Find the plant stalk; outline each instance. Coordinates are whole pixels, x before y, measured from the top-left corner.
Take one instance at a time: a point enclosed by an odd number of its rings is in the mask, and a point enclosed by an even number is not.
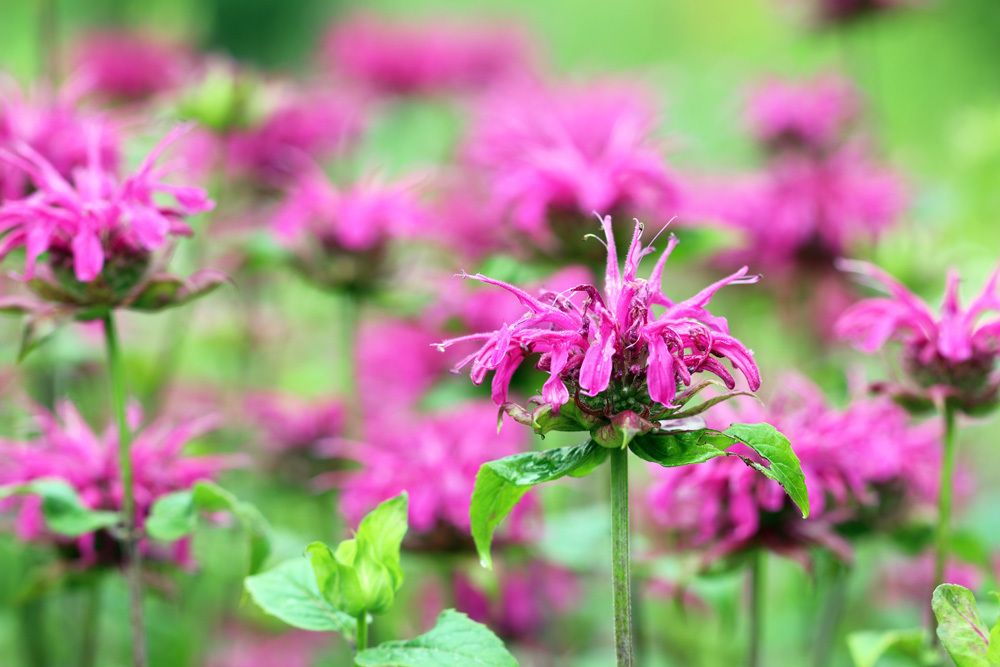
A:
[[[131,449],[132,438],[128,423],[126,406],[127,394],[125,374],[121,356],[121,351],[113,313],[109,313],[103,318],[111,391],[112,405],[117,425],[119,466],[122,486],[122,511],[124,519],[124,532],[123,539],[127,585],[129,590],[133,667],[147,667],[146,640],[143,613],[142,567],[141,554],[138,548],[138,535]]]
[[[101,580],[92,581],[83,592],[84,597],[81,622],[82,630],[78,663],[79,667],[96,667],[98,654],[100,631],[101,599]]]
[[[950,517],[952,508],[954,471],[956,454],[956,419],[955,408],[950,400],[945,400],[943,412],[944,427],[942,461],[940,473],[937,523],[934,542],[934,575],[932,588],[943,582],[949,552],[950,530]],[[929,620],[932,642],[936,643],[936,617],[930,613]]]
[[[614,623],[614,632],[618,667],[634,667],[634,647],[631,599],[629,507],[628,498],[628,449],[613,449],[610,456],[611,460],[612,563]]]
[[[759,549],[753,554],[749,574],[749,637],[747,663],[749,667],[760,667],[762,663],[762,645],[764,626],[765,580],[766,551]]]
[[[356,620],[357,624],[356,652],[359,653],[367,649],[368,645],[368,626],[367,613],[363,612]]]

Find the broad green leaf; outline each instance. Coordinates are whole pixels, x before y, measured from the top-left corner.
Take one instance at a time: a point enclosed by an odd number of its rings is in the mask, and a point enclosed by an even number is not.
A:
[[[591,441],[579,446],[551,449],[539,452],[528,452],[485,463],[480,468],[476,478],[470,506],[471,530],[482,565],[487,568],[492,568],[490,550],[493,534],[500,523],[533,486],[558,479],[568,475],[580,475],[588,473],[607,458],[608,450]]]
[[[44,478],[28,482],[0,487],[0,499],[15,495],[36,495],[42,500],[42,513],[48,529],[55,533],[72,537],[76,537],[115,525],[122,519],[118,512],[91,509],[85,506],[72,486],[62,480],[51,478]]]
[[[359,542],[371,545],[374,557],[388,569],[393,578],[393,587],[398,590],[403,580],[403,574],[400,564],[400,552],[403,540],[408,528],[408,495],[403,493],[382,503],[362,519],[357,530],[356,538]]]
[[[296,628],[314,631],[333,631],[349,637],[355,632],[355,620],[326,601],[318,589],[310,563],[304,558],[297,558],[285,562],[268,571],[248,577],[244,581],[246,589],[256,604],[265,612]]]
[[[354,662],[360,667],[517,667],[518,662],[504,646],[502,641],[485,626],[469,619],[465,614],[450,609],[442,612],[432,630],[411,640],[385,642],[377,647],[358,652]]]
[[[658,431],[637,437],[630,445],[631,451],[642,459],[667,467],[673,467],[701,463],[717,457],[726,456],[726,451],[713,442],[717,436],[714,432],[704,429],[692,431]]]
[[[961,586],[953,584],[941,584],[934,590],[932,598],[932,608],[938,622],[937,633],[942,645],[958,667],[989,667],[992,663],[986,658],[990,640],[990,634],[980,617],[975,599],[971,591]]]
[[[769,462],[769,466],[764,466],[754,461],[744,459],[748,464],[766,476],[777,481],[800,510],[804,519],[809,516],[809,500],[804,477],[799,459],[795,454],[787,438],[772,425],[763,423],[753,424],[734,424],[725,430],[724,434],[746,445]]]
[[[145,527],[147,534],[153,539],[163,541],[174,541],[190,534],[196,529],[198,513],[229,512],[237,519],[248,536],[250,573],[259,571],[270,553],[270,529],[266,520],[255,506],[239,499],[233,494],[214,482],[202,481],[196,483],[191,489],[177,492],[163,496],[154,503]]]
[[[848,648],[855,667],[876,667],[883,657],[892,654],[900,654],[919,659],[921,664],[925,664],[922,659],[926,651],[927,643],[926,633],[921,629],[908,629],[909,630],[877,631],[869,631],[852,633],[847,640]]]

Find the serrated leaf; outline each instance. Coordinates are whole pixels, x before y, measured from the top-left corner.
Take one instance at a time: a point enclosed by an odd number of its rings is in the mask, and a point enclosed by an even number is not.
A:
[[[326,601],[319,591],[309,562],[303,557],[284,562],[268,571],[248,577],[244,581],[245,587],[253,600],[263,611],[294,627],[306,630],[337,632],[350,638],[355,631],[355,620]]]
[[[76,537],[115,525],[122,519],[118,512],[91,509],[85,506],[72,486],[62,480],[51,478],[44,478],[28,482],[0,487],[0,499],[16,495],[36,495],[42,500],[42,513],[48,529],[55,533],[71,537]]]
[[[907,629],[909,630],[877,631],[869,631],[852,633],[847,640],[848,648],[855,667],[876,667],[881,659],[885,656],[893,653],[905,655],[919,659],[923,657],[927,643],[926,633],[921,629]]]
[[[733,424],[722,433],[748,446],[767,461],[770,465],[764,466],[754,461],[746,460],[748,464],[766,476],[778,482],[802,513],[803,518],[808,518],[810,509],[808,493],[800,461],[794,452],[788,439],[773,426],[765,423]]]
[[[551,449],[539,452],[527,452],[488,462],[481,466],[476,477],[470,508],[471,530],[483,567],[492,568],[490,550],[493,534],[500,523],[533,486],[558,479],[568,475],[580,475],[589,473],[608,457],[608,450],[591,441],[579,446]]]
[[[958,667],[989,667],[992,663],[986,658],[990,643],[990,634],[980,617],[975,597],[970,590],[956,584],[940,584],[934,591],[932,597],[932,609],[938,622],[937,633],[942,645]]]
[[[411,640],[386,642],[376,647],[359,652],[354,659],[358,667],[517,667],[518,662],[504,646],[503,642],[485,626],[470,619],[463,613],[450,609],[442,612],[432,630]]]

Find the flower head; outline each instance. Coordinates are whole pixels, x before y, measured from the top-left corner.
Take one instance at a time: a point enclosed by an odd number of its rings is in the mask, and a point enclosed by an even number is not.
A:
[[[409,495],[409,544],[412,548],[438,550],[471,547],[469,509],[475,477],[480,465],[490,460],[522,451],[526,444],[523,432],[510,430],[499,434],[492,426],[494,410],[488,403],[469,403],[427,415],[413,415],[403,424],[388,423],[372,430],[363,446],[357,449],[357,458],[363,468],[350,475],[343,484],[340,507],[350,522],[356,524],[371,507],[404,491]],[[521,521],[513,521],[509,537],[524,538],[526,515],[521,511]]]
[[[144,100],[158,94],[172,90],[182,84],[193,63],[193,56],[180,46],[161,41],[146,35],[121,31],[104,31],[91,34],[79,45],[75,57],[75,66],[87,89],[106,97],[118,100]]]
[[[648,281],[637,276],[639,261],[654,250],[641,244],[642,225],[637,222],[622,272],[619,267],[610,216],[601,221],[607,241],[607,267],[603,292],[593,285],[581,285],[559,293],[546,292],[536,297],[515,286],[478,275],[471,278],[506,289],[522,305],[522,315],[491,332],[478,333],[442,342],[441,349],[468,341],[478,341],[482,346],[459,363],[456,370],[471,364],[471,378],[477,385],[493,370],[492,398],[499,406],[507,402],[511,376],[529,355],[539,355],[538,368],[550,374],[542,389],[542,400],[556,411],[572,399],[586,413],[609,417],[628,410],[648,419],[669,411],[680,386],[690,385],[694,374],[708,371],[733,389],[737,381],[720,360],[727,359],[743,376],[752,390],[760,387],[760,374],[749,350],[729,333],[728,322],[705,309],[713,295],[724,285],[754,283],[758,277],[747,275],[747,267],[707,287],[690,299],[674,302],[662,293],[661,279],[665,263],[677,241],[671,236]]]
[[[779,80],[767,81],[754,90],[749,102],[747,112],[750,128],[755,138],[762,144],[774,150],[785,148],[799,148],[820,152],[837,145],[845,137],[850,125],[857,119],[860,104],[857,93],[848,81],[834,77],[824,77],[811,82],[798,84]]]
[[[905,367],[920,387],[942,390],[946,396],[955,398],[967,408],[991,405],[995,402],[1000,381],[994,374],[1000,354],[1000,266],[992,275],[977,298],[967,308],[963,308],[958,293],[960,279],[956,271],[950,272],[940,314],[935,314],[930,307],[890,275],[873,265],[850,260],[841,266],[868,278],[890,295],[862,300],[843,314],[837,324],[837,334],[852,342],[864,352],[873,353],[892,339],[902,341]]]
[[[262,431],[262,444],[267,450],[278,453],[306,452],[327,446],[342,435],[344,420],[344,406],[338,401],[324,400],[308,401],[277,393],[262,392],[252,394],[245,399],[246,410]]]
[[[657,120],[655,110],[642,91],[620,85],[598,85],[550,89],[527,87],[501,91],[483,100],[466,148],[469,161],[482,172],[495,196],[492,205],[500,210],[516,229],[538,243],[551,245],[554,237],[580,239],[582,222],[598,211],[631,216],[645,215],[667,216],[675,214],[680,197],[679,185],[667,167],[653,133]]]
[[[3,484],[18,483],[47,478],[59,479],[71,485],[88,508],[103,510],[121,510],[123,496],[118,465],[117,430],[111,427],[102,433],[94,433],[71,403],[66,402],[59,405],[54,415],[39,408],[36,417],[39,434],[28,442],[5,442],[1,444],[5,463],[0,469]],[[154,502],[163,495],[191,487],[195,482],[212,478],[221,470],[232,465],[229,460],[219,457],[185,457],[183,450],[188,443],[214,428],[215,421],[212,417],[172,425],[156,421],[136,432],[131,448],[137,517],[141,526]],[[71,556],[85,565],[110,565],[120,563],[121,546],[112,535],[102,530],[65,543],[72,547]],[[25,541],[53,540],[45,528],[39,498],[29,497],[19,501],[16,530],[18,536]],[[187,558],[187,542],[175,543],[169,553],[161,553],[150,543],[140,545],[149,555],[185,562]],[[130,428],[138,427],[142,415],[134,407],[130,412]]]
[[[514,31],[497,27],[453,24],[439,20],[423,23],[394,23],[377,16],[358,14],[333,26],[326,40],[324,55],[333,70],[384,94],[413,95],[481,89],[525,68],[522,40]]]

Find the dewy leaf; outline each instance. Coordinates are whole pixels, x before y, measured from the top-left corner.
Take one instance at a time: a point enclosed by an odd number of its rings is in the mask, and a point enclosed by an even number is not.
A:
[[[567,475],[581,475],[589,472],[606,459],[609,451],[591,441],[579,446],[551,449],[539,452],[527,452],[488,462],[481,466],[476,477],[470,508],[471,530],[482,565],[487,568],[492,568],[490,545],[496,528],[529,489],[538,484],[553,481]]]
[[[210,513],[224,511],[231,513],[240,523],[249,538],[249,568],[251,573],[259,571],[270,553],[270,529],[266,520],[255,506],[239,499],[233,494],[214,482],[199,481],[189,490],[176,492],[162,497],[153,504],[145,529],[148,535],[155,540],[171,542],[191,534],[197,526],[198,512]]]
[[[921,629],[907,629],[909,630],[877,631],[869,631],[852,633],[847,640],[849,651],[855,667],[876,667],[883,656],[894,653],[906,655],[915,658],[922,657],[927,645],[926,633]]]
[[[267,613],[296,628],[314,631],[334,631],[351,638],[355,630],[355,620],[336,608],[324,599],[317,586],[309,562],[303,557],[284,562],[268,571],[244,579],[245,588],[258,606]]]
[[[15,495],[36,495],[42,500],[42,513],[48,529],[55,533],[72,537],[76,537],[115,525],[121,520],[118,512],[91,509],[85,506],[72,486],[62,480],[43,478],[24,483],[0,487],[0,499]]]
[[[744,459],[748,464],[766,476],[777,481],[800,510],[804,518],[808,518],[810,509],[808,494],[800,462],[787,438],[772,425],[765,423],[733,424],[722,433],[746,445],[769,462],[769,466],[764,466],[754,461]]]
[[[990,635],[979,615],[976,601],[971,591],[961,586],[953,584],[941,584],[934,590],[932,598],[932,609],[938,622],[937,633],[942,645],[958,667],[987,667],[992,664],[987,658],[990,641]]]
[[[354,659],[358,667],[518,667],[518,662],[504,646],[502,641],[485,626],[470,619],[463,613],[450,609],[442,612],[432,630],[411,640],[386,642],[376,647],[359,652]]]

